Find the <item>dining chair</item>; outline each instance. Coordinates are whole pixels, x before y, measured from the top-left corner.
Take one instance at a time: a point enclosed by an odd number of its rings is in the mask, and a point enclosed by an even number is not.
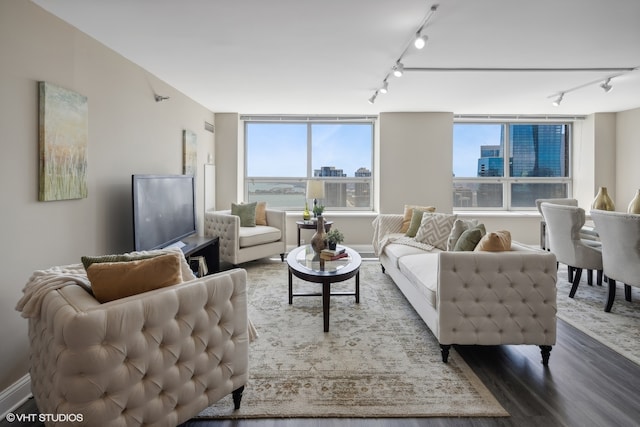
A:
[[[572,280],[572,287],[568,297],[573,298],[577,290],[583,269],[598,271],[598,283],[601,284],[603,267],[601,247],[591,245],[580,237],[580,231],[585,222],[585,210],[576,206],[558,205],[545,202],[540,205],[547,225],[550,251],[556,255],[557,261],[565,264],[575,270]]]
[[[564,205],[578,207],[578,200],[574,198],[542,198],[535,200],[536,206],[542,217],[540,224],[540,247],[545,250],[549,250],[548,243],[548,235],[545,218],[541,208],[541,203],[548,203],[560,205]],[[587,244],[594,246],[600,246],[599,240],[596,233],[593,231],[592,227],[588,227],[583,225],[580,230],[580,238]],[[571,283],[573,280],[573,267],[568,266],[568,279]],[[588,282],[590,286],[592,283],[592,270],[588,270]],[[601,285],[601,281],[597,283]]]
[[[615,298],[616,290],[616,281],[624,283],[625,299],[631,302],[631,286],[640,286],[640,215],[593,209],[590,213],[602,244],[602,257],[604,273],[608,279],[609,292],[604,311],[610,312]]]

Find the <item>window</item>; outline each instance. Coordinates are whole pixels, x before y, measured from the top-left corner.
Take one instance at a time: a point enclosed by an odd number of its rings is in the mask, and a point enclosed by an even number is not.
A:
[[[453,135],[453,205],[455,209],[496,209],[511,210],[535,208],[535,200],[539,198],[568,198],[571,180],[570,171],[570,125],[562,123],[455,123]]]
[[[369,120],[365,122],[273,122],[245,121],[245,157],[246,161],[245,176],[245,199],[250,202],[257,201],[267,201],[268,206],[286,209],[303,209],[306,200],[306,184],[308,179],[322,179],[325,183],[325,198],[318,201],[328,209],[339,210],[371,210],[373,205],[372,194],[373,136],[373,122]]]

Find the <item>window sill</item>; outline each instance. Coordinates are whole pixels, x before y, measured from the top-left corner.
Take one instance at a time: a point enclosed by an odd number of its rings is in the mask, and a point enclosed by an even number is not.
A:
[[[322,215],[326,217],[337,218],[341,217],[348,218],[348,217],[355,218],[373,218],[377,217],[378,213],[373,211],[325,211]],[[302,217],[302,211],[287,211],[286,213],[287,217]]]
[[[491,218],[498,218],[502,217],[509,218],[541,218],[541,214],[537,211],[466,211],[454,211],[452,212],[460,217],[467,218],[467,217],[472,218],[484,217]]]

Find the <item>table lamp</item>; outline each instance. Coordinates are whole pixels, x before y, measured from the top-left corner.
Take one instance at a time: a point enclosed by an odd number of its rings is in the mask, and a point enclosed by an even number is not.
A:
[[[306,194],[308,199],[313,199],[314,210],[314,217],[317,216],[316,213],[317,199],[324,199],[325,195],[324,181],[320,180],[308,180],[307,183]]]

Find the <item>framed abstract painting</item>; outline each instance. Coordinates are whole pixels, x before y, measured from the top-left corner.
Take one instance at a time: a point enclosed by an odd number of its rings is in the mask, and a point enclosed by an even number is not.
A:
[[[197,135],[193,131],[187,130],[183,130],[183,152],[184,156],[183,167],[183,173],[188,175],[192,175],[196,176],[197,166]]]
[[[87,198],[87,157],[88,135],[88,102],[87,97],[73,91],[45,82],[39,82],[39,201],[48,201]]]

